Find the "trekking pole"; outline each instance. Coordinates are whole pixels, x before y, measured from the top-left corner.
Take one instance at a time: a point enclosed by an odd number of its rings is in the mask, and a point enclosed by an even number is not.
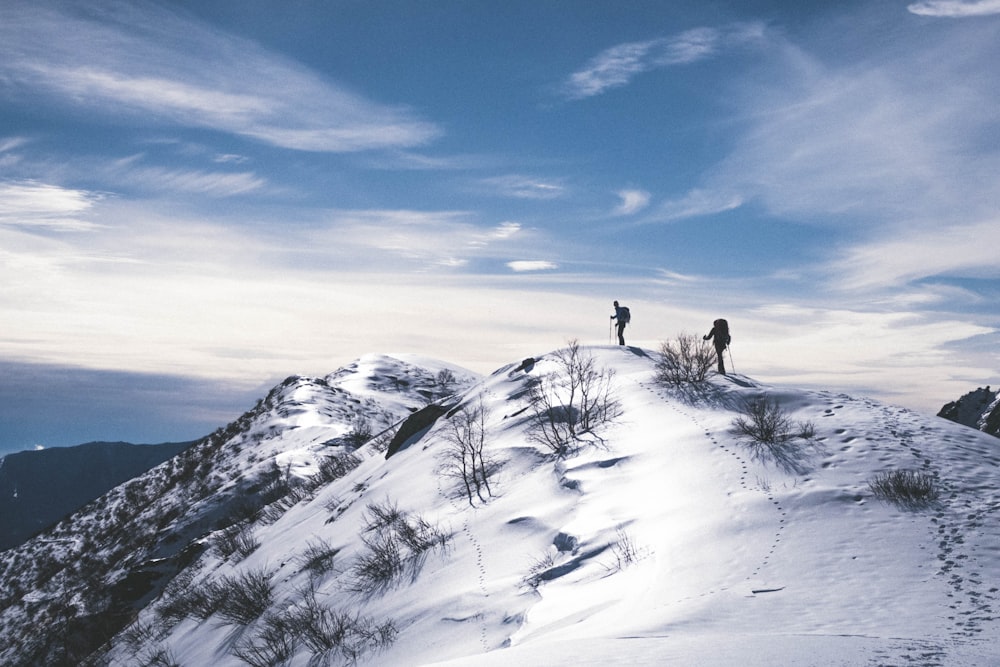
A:
[[[613,343],[614,341],[613,324],[610,318],[609,321],[609,344]]]
[[[726,348],[729,352],[730,360],[730,365],[733,373],[736,373],[735,369],[735,365],[732,358],[731,350],[728,344],[727,344]]]

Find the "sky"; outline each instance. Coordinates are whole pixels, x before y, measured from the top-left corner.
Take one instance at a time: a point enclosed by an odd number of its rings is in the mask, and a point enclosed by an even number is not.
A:
[[[931,412],[978,386],[1000,384],[1000,261],[1000,1],[823,2],[369,1],[68,2],[7,0],[0,10],[0,452],[102,439],[151,442],[197,438],[238,416],[288,374],[323,375],[369,352],[419,353],[483,372],[578,341],[606,343],[615,298],[633,310],[627,342],[654,349],[681,332],[706,334],[716,316],[730,320],[734,370],[765,381],[841,390]]]

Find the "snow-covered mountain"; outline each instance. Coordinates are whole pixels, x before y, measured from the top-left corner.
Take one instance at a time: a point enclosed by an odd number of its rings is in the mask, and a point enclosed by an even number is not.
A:
[[[0,551],[22,543],[31,536],[114,487],[144,472],[181,452],[192,443],[165,443],[153,445],[138,445],[121,442],[92,442],[70,447],[59,447],[13,453],[0,459]]]
[[[988,387],[978,388],[957,400],[944,405],[937,415],[995,436],[1000,437],[1000,390],[992,390]]]
[[[323,379],[290,378],[244,417],[1,559],[0,663],[6,664],[78,664],[92,650],[91,664],[112,665],[608,665],[1000,665],[1000,459],[993,438],[957,424],[863,398],[766,386],[744,376],[710,376],[706,382],[669,384],[657,380],[659,354],[637,348],[610,346],[562,350],[504,366],[485,379],[433,360],[374,355]]]

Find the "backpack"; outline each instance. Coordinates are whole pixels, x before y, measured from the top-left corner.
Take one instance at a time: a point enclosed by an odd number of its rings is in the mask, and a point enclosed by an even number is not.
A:
[[[715,320],[713,323],[716,341],[724,341],[727,346],[731,341],[731,337],[729,331],[728,321],[720,318]]]
[[[629,308],[621,305],[619,313],[619,319],[618,317],[620,323],[630,323],[631,317]]]

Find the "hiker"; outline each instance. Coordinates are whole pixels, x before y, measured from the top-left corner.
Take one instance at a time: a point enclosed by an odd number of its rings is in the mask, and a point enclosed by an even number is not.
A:
[[[713,327],[709,333],[702,338],[707,341],[714,338],[714,346],[716,351],[718,363],[718,373],[724,375],[726,374],[724,363],[724,352],[731,341],[728,324],[726,320],[720,318],[713,321]]]
[[[613,303],[615,310],[615,314],[611,316],[611,320],[617,320],[617,332],[619,343],[619,345],[625,345],[623,334],[625,327],[630,321],[630,312],[628,307],[620,306],[618,301],[616,299]]]

